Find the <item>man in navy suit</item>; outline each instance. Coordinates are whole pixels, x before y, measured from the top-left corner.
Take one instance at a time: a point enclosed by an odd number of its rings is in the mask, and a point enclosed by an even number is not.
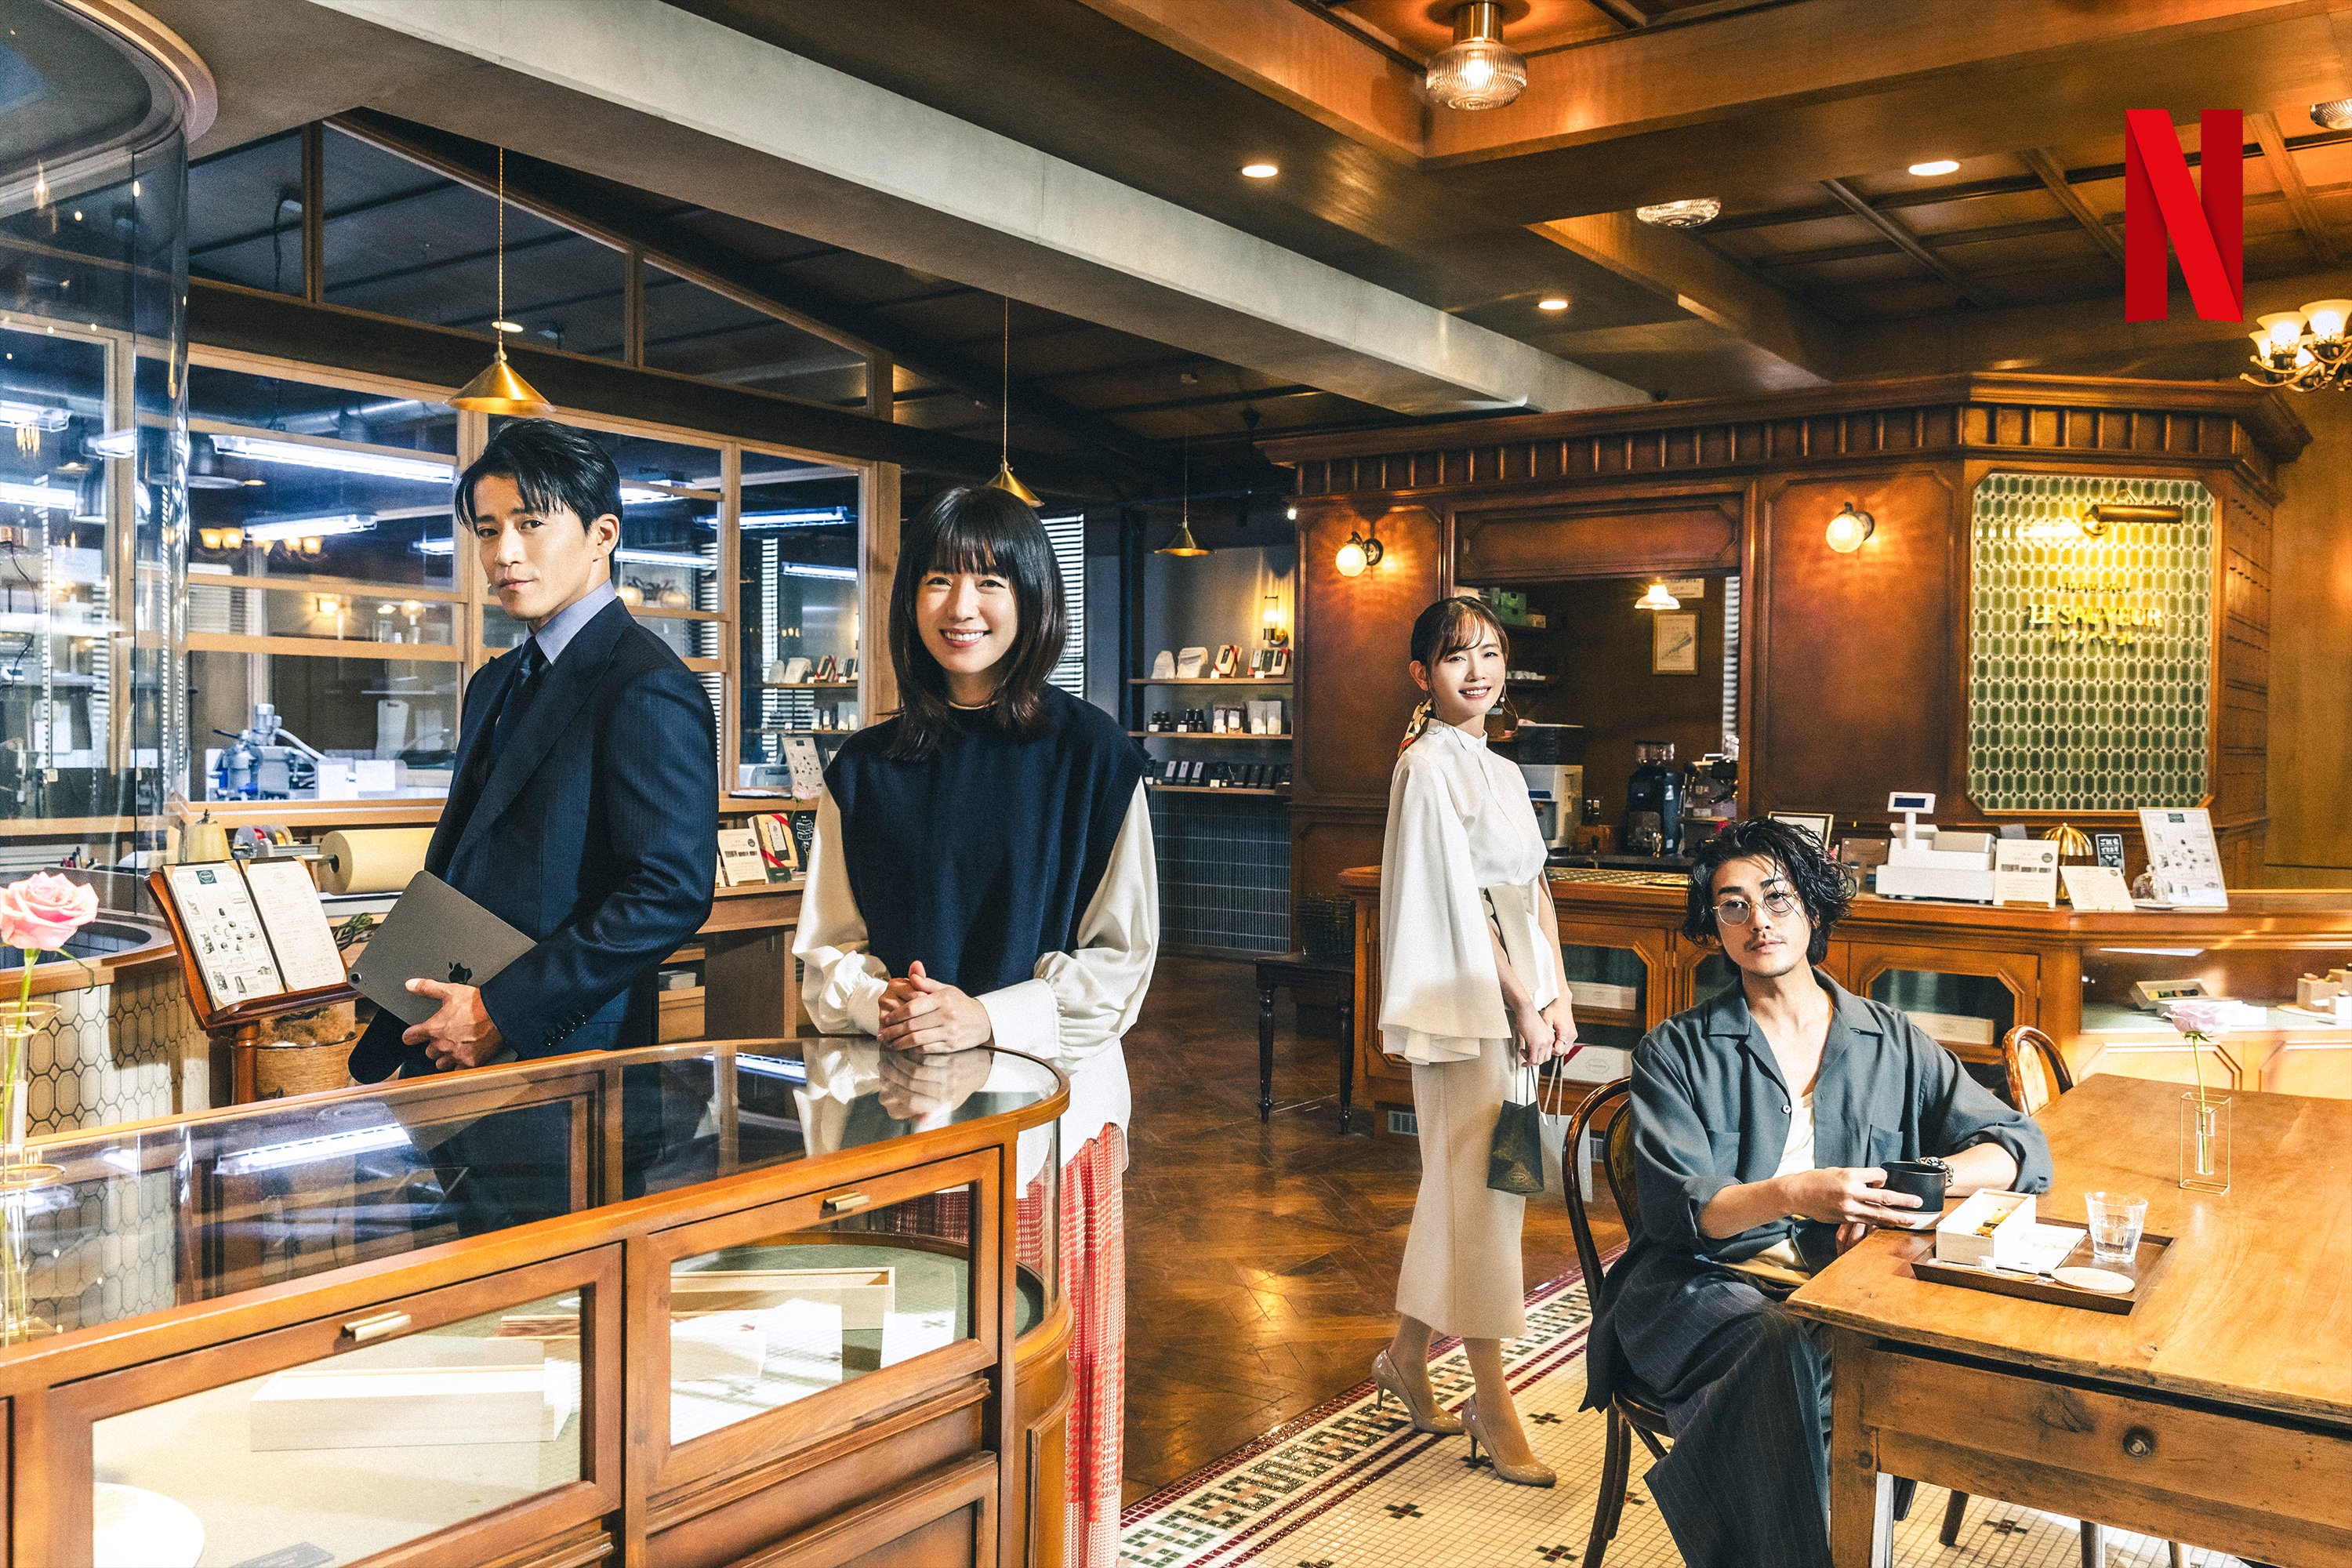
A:
[[[352,1051],[352,1072],[364,1081],[483,1065],[486,1061],[655,1043],[657,965],[693,937],[709,912],[714,885],[717,812],[714,717],[706,691],[665,641],[635,622],[616,595],[610,564],[621,531],[620,479],[611,458],[588,436],[546,420],[508,424],[458,479],[454,508],[502,609],[531,629],[525,643],[486,665],[467,687],[452,790],[427,851],[425,868],[537,942],[482,986],[417,979],[409,987],[440,1004],[430,1019],[411,1027],[381,1012]]]

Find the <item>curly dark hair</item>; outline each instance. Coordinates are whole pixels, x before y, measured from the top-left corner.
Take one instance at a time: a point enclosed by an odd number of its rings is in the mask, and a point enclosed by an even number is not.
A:
[[[1713,900],[1713,877],[1729,860],[1750,858],[1769,860],[1783,869],[1812,924],[1808,960],[1818,963],[1826,958],[1831,930],[1850,910],[1852,900],[1845,879],[1821,842],[1806,829],[1768,818],[1755,818],[1729,825],[1698,851],[1690,876],[1683,932],[1695,940],[1720,940]]]

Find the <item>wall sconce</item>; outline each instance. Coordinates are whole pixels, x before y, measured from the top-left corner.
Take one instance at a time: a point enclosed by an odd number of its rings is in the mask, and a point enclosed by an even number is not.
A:
[[[299,540],[297,547],[299,554],[308,557],[316,557],[323,552],[323,540],[319,536],[304,536]]]
[[[1827,543],[1832,551],[1842,553],[1855,553],[1874,533],[1874,518],[1850,500],[1829,522],[1826,532]]]
[[[242,548],[245,536],[241,528],[228,527],[225,528],[199,528],[196,531],[197,541],[202,549],[216,552]]]
[[[1338,549],[1335,559],[1336,570],[1344,577],[1352,578],[1360,576],[1370,566],[1375,565],[1383,558],[1384,550],[1375,532],[1351,531],[1349,538]]]
[[[1641,597],[1635,603],[1634,607],[1639,610],[1660,611],[1676,610],[1680,608],[1680,600],[1672,594],[1662,580],[1651,584]]]
[[[1289,641],[1289,634],[1284,626],[1280,596],[1273,592],[1264,595],[1264,606],[1261,616],[1263,639],[1268,646],[1277,647],[1286,646]]]
[[[317,595],[315,603],[316,613],[319,617],[334,617],[341,608],[341,601],[338,595]]]

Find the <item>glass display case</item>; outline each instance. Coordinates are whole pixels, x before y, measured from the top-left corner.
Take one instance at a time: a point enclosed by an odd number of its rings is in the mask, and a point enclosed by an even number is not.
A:
[[[144,1564],[299,1561],[480,1563],[581,1527],[618,1508],[627,1468],[641,1465],[656,1496],[716,1483],[974,1374],[1028,1379],[1035,1370],[1015,1343],[1067,1328],[1057,1279],[1060,1075],[1033,1059],[986,1049],[942,1057],[887,1052],[866,1039],[817,1038],[597,1053],[326,1094],[46,1141],[36,1151],[63,1179],[10,1201],[0,1258],[0,1399],[47,1388],[51,1418],[16,1471],[19,1528],[37,1521],[40,1561]],[[661,1330],[618,1355],[624,1321],[667,1325]]]
[[[155,823],[187,740],[174,666],[174,573],[183,528],[184,92],[163,65],[108,29],[64,6],[16,6],[0,56],[17,87],[0,107],[7,195],[0,205],[0,817],[16,830],[54,829],[111,858]]]

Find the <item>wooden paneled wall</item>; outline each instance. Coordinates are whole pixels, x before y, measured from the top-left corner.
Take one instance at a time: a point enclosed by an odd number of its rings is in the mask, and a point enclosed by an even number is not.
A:
[[[2285,489],[2271,531],[2274,630],[2270,679],[2266,768],[2271,824],[2266,856],[2268,880],[2285,886],[2352,887],[2352,764],[2347,764],[2347,740],[2352,740],[2352,395],[2321,392],[2295,402],[2315,434],[2312,447],[2285,475]]]
[[[2233,882],[2261,881],[2269,803],[2272,528],[2284,473],[2311,437],[2283,397],[2242,385],[2012,375],[1962,375],[1817,388],[1776,397],[1538,416],[1266,443],[1268,456],[1297,469],[1302,555],[1300,728],[1293,888],[1301,896],[1330,891],[1337,868],[1376,859],[1397,715],[1412,706],[1401,653],[1412,615],[1455,581],[1613,578],[1633,573],[1737,568],[1744,584],[1743,793],[1746,810],[1833,810],[1844,820],[1880,821],[1892,789],[1934,789],[1945,821],[1986,820],[1965,795],[1970,511],[1975,485],[1992,470],[2197,479],[2220,503],[2210,804]],[[1349,530],[1376,516],[1406,551],[1354,583],[1336,575],[1330,558]],[[1874,542],[1851,556],[1826,549],[1825,523],[1848,500],[1877,518]],[[2137,834],[2130,815],[2080,813],[2075,826]],[[2347,630],[2340,616],[2291,627],[2298,640]]]

